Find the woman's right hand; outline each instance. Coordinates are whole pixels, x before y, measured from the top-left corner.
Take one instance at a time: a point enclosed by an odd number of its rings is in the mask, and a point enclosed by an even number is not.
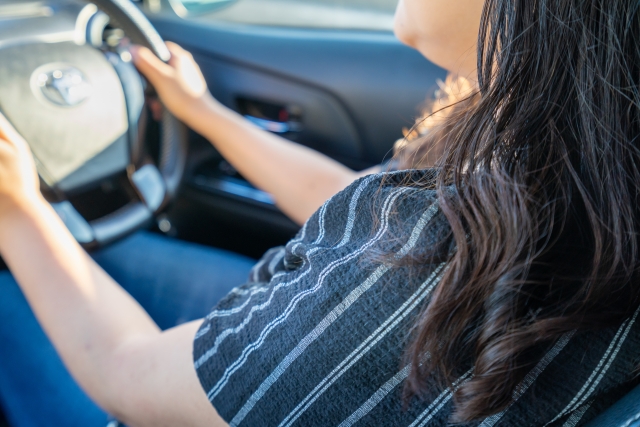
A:
[[[167,46],[171,52],[172,56],[168,63],[163,62],[147,48],[140,46],[133,46],[131,51],[136,67],[149,81],[153,85],[164,104],[174,115],[188,125],[193,126],[190,122],[196,112],[212,102],[213,98],[209,93],[206,82],[199,67],[194,60],[191,54],[175,43],[167,42]]]
[[[32,154],[28,144],[4,116],[0,113],[0,220],[4,219],[7,213],[17,207],[23,208],[35,202],[42,200],[39,188],[39,180]]]

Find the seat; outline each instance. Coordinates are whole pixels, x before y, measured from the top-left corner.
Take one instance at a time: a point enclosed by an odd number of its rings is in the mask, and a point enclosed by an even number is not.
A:
[[[634,389],[622,399],[614,404],[607,410],[601,414],[595,419],[586,425],[586,427],[640,427],[640,386],[638,386]]]

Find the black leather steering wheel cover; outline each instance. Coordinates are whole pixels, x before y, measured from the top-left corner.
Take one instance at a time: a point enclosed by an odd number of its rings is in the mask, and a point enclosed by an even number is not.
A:
[[[162,38],[142,12],[128,0],[92,0],[92,3],[109,16],[125,33],[134,43],[150,48],[163,62],[168,62],[172,56]],[[165,181],[168,198],[172,198],[177,192],[184,170],[187,155],[186,144],[179,142],[187,140],[187,128],[169,112],[165,111],[163,115],[162,126],[160,165],[160,171]]]
[[[161,126],[159,162],[158,168],[165,182],[167,194],[167,201],[171,199],[177,192],[180,185],[185,167],[187,154],[187,148],[188,130],[185,125],[172,115],[169,111],[165,109],[162,116]],[[125,97],[128,103],[131,97],[128,94],[130,86],[138,86],[131,81],[139,78],[137,71],[131,63],[120,62],[113,64],[115,69],[120,78],[125,90]],[[135,138],[140,135],[137,128],[138,123],[130,123],[131,138]]]

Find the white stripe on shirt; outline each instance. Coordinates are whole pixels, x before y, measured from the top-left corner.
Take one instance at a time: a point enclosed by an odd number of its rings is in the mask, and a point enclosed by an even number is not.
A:
[[[289,427],[328,389],[345,373],[364,356],[381,340],[396,327],[423,301],[430,295],[441,278],[440,274],[446,264],[441,264],[409,299],[393,314],[320,382],[316,386],[280,424],[279,427]]]
[[[443,406],[449,402],[453,396],[453,393],[462,385],[472,378],[472,370],[469,370],[453,384],[453,390],[449,387],[439,395],[414,421],[409,427],[423,427],[441,410]]]
[[[575,330],[563,335],[552,348],[538,363],[525,377],[523,381],[516,387],[513,393],[512,400],[504,410],[485,419],[478,427],[493,427],[529,388],[534,383],[538,377],[566,346],[575,334]]]
[[[396,387],[407,378],[412,366],[408,365],[389,380],[361,406],[350,416],[341,423],[338,427],[350,427],[359,421],[370,412]]]
[[[635,313],[632,319],[627,319],[619,328],[602,358],[583,386],[566,407],[553,419],[545,425],[548,425],[556,421],[579,406],[591,395],[611,365],[617,354],[623,344],[632,325],[634,324],[640,310],[640,307]]]

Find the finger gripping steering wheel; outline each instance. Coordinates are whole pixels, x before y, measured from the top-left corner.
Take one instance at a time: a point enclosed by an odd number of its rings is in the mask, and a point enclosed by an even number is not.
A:
[[[107,14],[128,36],[135,43],[147,47],[153,51],[163,62],[168,62],[171,57],[170,53],[162,38],[140,10],[128,0],[92,0],[92,3]]]
[[[182,178],[186,156],[187,137],[186,128],[165,109],[160,126],[160,150],[157,163],[150,161],[151,157],[139,155],[144,151],[145,103],[143,82],[122,45],[117,52],[98,49],[78,39],[52,42],[29,40],[0,44],[0,109],[30,144],[42,180],[60,199],[52,204],[78,241],[87,246],[103,245],[121,238],[150,222],[175,194]],[[139,9],[128,0],[92,0],[93,6],[87,6],[80,14],[87,23],[102,11],[114,25],[120,28],[132,42],[148,47],[163,61],[169,61],[170,53],[160,36]],[[89,194],[110,178],[119,175],[127,176],[126,188],[127,201],[113,211],[104,212],[85,219],[68,198],[82,199],[83,194]]]

